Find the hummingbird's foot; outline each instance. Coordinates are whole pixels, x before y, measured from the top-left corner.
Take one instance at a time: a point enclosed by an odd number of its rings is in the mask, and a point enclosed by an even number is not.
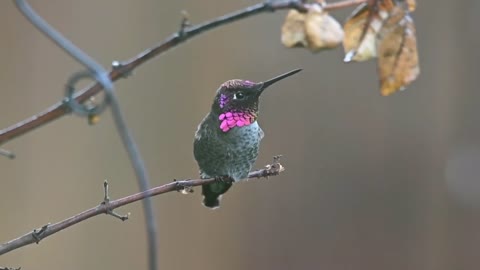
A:
[[[110,208],[110,199],[108,193],[108,189],[109,187],[108,182],[106,179],[104,182],[104,199],[101,203],[101,205],[105,206],[105,214],[110,215],[121,220],[122,221],[124,221],[128,219],[130,215],[130,213],[128,213],[125,215],[121,215],[115,212],[111,209]]]
[[[225,183],[233,183],[234,181],[234,179],[229,176],[217,176],[213,178],[218,182]]]

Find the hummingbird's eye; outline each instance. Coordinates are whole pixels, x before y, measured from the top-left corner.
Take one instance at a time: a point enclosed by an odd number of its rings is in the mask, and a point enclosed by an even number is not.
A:
[[[245,96],[242,92],[238,92],[234,94],[234,99],[237,100],[241,100],[245,98]]]

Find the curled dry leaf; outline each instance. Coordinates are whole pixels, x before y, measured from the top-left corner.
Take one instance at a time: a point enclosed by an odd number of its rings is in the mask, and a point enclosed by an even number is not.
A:
[[[301,13],[295,10],[290,10],[282,28],[282,43],[287,47],[306,47],[313,52],[336,47],[342,40],[346,55],[344,61],[363,61],[373,58],[378,57],[377,63],[382,95],[387,96],[404,88],[419,76],[418,56],[414,23],[408,12],[414,10],[416,6],[416,0],[397,1],[393,0],[383,0],[375,1],[373,5],[366,3],[360,5],[347,20],[343,29],[337,21],[321,8],[319,4],[311,4],[307,13]]]
[[[308,12],[306,16],[305,23],[305,31],[308,43],[308,48],[313,52],[317,52],[324,49],[329,49],[337,47],[342,41],[344,35],[343,30],[341,26],[336,19],[335,19],[326,12],[322,10],[319,5],[312,5]]]
[[[391,0],[384,0],[376,3],[374,8],[367,4],[363,4],[358,7],[347,20],[344,26],[345,36],[343,43],[346,55],[344,61],[364,61],[375,57],[379,58],[377,63],[382,95],[387,96],[395,92],[404,88],[419,76],[418,56],[414,23],[408,12],[415,9],[415,0],[406,0],[406,2],[398,2]]]
[[[395,6],[389,11],[390,16],[384,21],[384,25],[380,31],[377,39],[378,69],[381,87],[381,94],[387,96],[397,91],[402,89],[416,79],[419,75],[418,56],[415,32],[415,27],[412,19],[403,8],[399,6]]]
[[[377,56],[376,47],[376,36],[382,24],[382,22],[380,18],[374,14],[369,18],[370,14],[368,6],[366,3],[358,7],[347,20],[344,26],[344,30],[345,34],[343,43],[345,54],[344,62],[357,61],[365,61]]]
[[[315,4],[310,6],[308,13],[301,13],[296,10],[290,10],[288,13],[282,28],[281,42],[288,48],[299,47],[306,47],[313,52],[317,52],[323,49],[327,49],[334,48],[342,42],[343,38],[343,30],[340,24],[332,17],[328,13],[323,11],[320,6]]]
[[[284,46],[289,48],[298,47],[307,47],[307,42],[304,27],[306,16],[306,14],[298,12],[297,10],[291,9],[288,13],[284,23],[282,27],[282,31],[281,40]]]

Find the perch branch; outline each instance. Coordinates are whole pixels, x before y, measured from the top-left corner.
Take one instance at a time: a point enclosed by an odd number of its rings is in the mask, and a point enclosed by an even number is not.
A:
[[[113,209],[150,197],[174,191],[182,191],[189,188],[218,181],[214,178],[209,179],[202,179],[184,180],[176,181],[141,192],[115,200],[110,200],[105,204],[105,200],[97,206],[54,224],[49,224],[10,241],[0,244],[0,255],[4,254],[19,248],[33,243],[37,243],[43,239],[58,232],[95,216],[102,214],[108,214],[112,213]],[[277,175],[282,172],[285,168],[275,160],[273,164],[268,165],[263,169],[250,172],[248,178],[265,178]]]
[[[296,9],[300,11],[305,11],[311,4],[305,3],[301,0],[290,0],[288,1],[268,1],[254,5],[201,24],[190,26],[186,25],[182,25],[180,31],[176,32],[159,44],[142,52],[136,56],[126,61],[122,62],[115,61],[112,69],[108,75],[111,81],[115,81],[129,74],[137,67],[151,59],[202,33],[224,25],[262,13],[271,12],[287,9]],[[4,129],[0,131],[0,145],[53,121],[70,112],[69,107],[62,101],[57,103],[40,113]],[[80,103],[84,102],[104,89],[100,83],[95,83],[80,91],[75,95],[75,99]],[[336,2],[322,5],[324,10],[331,11],[357,5],[368,0],[344,0]]]

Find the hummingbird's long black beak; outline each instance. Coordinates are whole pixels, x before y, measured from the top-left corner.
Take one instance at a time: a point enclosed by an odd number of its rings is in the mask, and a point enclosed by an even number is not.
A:
[[[262,92],[271,85],[279,81],[295,74],[303,70],[301,69],[296,69],[275,77],[271,79],[264,82],[259,83],[260,87],[259,89],[260,93]]]

